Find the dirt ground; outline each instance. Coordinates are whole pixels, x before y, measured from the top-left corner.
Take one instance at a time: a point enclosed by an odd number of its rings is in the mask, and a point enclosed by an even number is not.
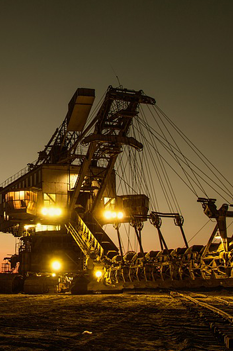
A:
[[[198,321],[195,316],[191,315],[181,303],[168,294],[161,291],[154,293],[129,293],[109,295],[25,295],[21,294],[15,295],[0,295],[0,350],[87,350],[91,351],[116,350],[122,351],[127,350],[142,351],[153,350],[170,351],[199,350],[223,351],[225,349],[212,334],[207,326]]]

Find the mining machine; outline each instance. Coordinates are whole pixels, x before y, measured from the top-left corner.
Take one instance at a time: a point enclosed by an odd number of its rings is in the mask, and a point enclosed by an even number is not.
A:
[[[28,164],[27,169],[1,189],[0,230],[20,238],[21,243],[17,253],[8,259],[11,264],[12,271],[17,270],[17,274],[1,274],[0,281],[3,291],[14,291],[21,288],[27,293],[44,293],[55,286],[58,291],[84,292],[87,288],[87,284],[94,280],[93,274],[97,274],[97,281],[110,265],[114,256],[118,255],[118,248],[103,229],[103,224],[110,223],[130,222],[136,215],[137,219],[134,225],[137,232],[137,223],[146,220],[149,207],[149,198],[144,194],[117,196],[114,165],[118,156],[122,151],[122,146],[127,145],[136,150],[141,150],[143,145],[133,137],[127,136],[133,119],[137,114],[139,104],[155,104],[154,99],[147,96],[141,91],[134,91],[109,87],[104,100],[94,119],[86,126],[88,117],[95,97],[94,89],[78,88],[68,105],[68,112],[61,126],[55,132],[44,149],[40,152],[36,162]]]
[[[10,270],[0,274],[0,293],[15,293],[21,291],[28,293],[69,292],[76,294],[82,294],[90,292],[118,292],[128,288],[147,288],[186,287],[232,285],[232,256],[233,240],[227,236],[226,217],[233,217],[233,212],[228,210],[227,203],[218,209],[214,199],[206,197],[197,198],[208,217],[217,222],[207,244],[189,246],[183,227],[184,219],[178,211],[162,212],[152,209],[149,200],[151,193],[144,194],[142,184],[137,193],[118,192],[116,177],[116,163],[122,156],[123,151],[126,147],[131,154],[140,154],[144,146],[141,140],[134,136],[133,122],[137,119],[141,106],[155,107],[155,100],[139,91],[109,86],[102,102],[90,116],[95,97],[95,89],[78,88],[68,105],[68,112],[62,124],[55,132],[43,150],[39,152],[37,160],[2,184],[0,191],[0,231],[11,234],[20,239],[20,244],[15,254],[5,258]],[[184,247],[169,249],[161,229],[162,219],[172,218],[180,231]],[[142,242],[142,230],[145,223],[150,223],[158,235],[160,249],[144,252]],[[123,251],[120,226],[128,225],[133,228],[139,251]],[[105,230],[107,224],[112,224],[117,234],[116,243]],[[215,243],[216,234],[220,234],[220,241]],[[122,158],[120,165],[124,168]],[[163,167],[160,158],[160,168]],[[151,132],[150,125],[147,130]]]

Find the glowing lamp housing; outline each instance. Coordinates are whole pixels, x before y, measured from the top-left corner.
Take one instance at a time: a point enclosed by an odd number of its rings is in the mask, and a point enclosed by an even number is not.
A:
[[[147,221],[149,208],[149,199],[146,195],[142,194],[136,194],[134,195],[125,195],[117,196],[114,198],[104,198],[103,203],[102,210],[96,211],[95,215],[98,220],[102,225],[107,224],[130,223],[133,218],[138,218],[142,221]]]

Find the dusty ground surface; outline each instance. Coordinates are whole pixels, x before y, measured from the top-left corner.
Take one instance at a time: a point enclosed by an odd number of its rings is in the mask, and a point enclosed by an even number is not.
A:
[[[170,351],[199,350],[224,351],[225,347],[219,343],[208,327],[188,311],[179,300],[175,299],[167,293],[162,291],[154,293],[128,293],[113,295],[88,295],[84,296],[70,295],[0,295],[0,350],[93,350],[97,351],[110,350],[136,350],[140,351],[153,350]]]

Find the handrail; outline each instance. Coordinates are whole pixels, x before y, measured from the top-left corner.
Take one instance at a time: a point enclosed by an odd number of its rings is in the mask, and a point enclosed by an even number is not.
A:
[[[31,166],[34,166],[34,163],[37,161],[33,161],[35,162],[29,164],[25,167],[12,176],[8,178],[3,182],[0,184],[0,188],[4,188],[5,187],[11,183],[18,179],[29,172],[31,170]]]
[[[78,222],[75,226],[75,227],[70,223],[67,225],[65,225],[67,230],[72,236],[82,251],[85,255],[90,253],[90,251],[94,251],[101,257],[102,257],[104,253],[104,249],[103,248],[95,237],[80,217],[78,216],[77,218]]]

